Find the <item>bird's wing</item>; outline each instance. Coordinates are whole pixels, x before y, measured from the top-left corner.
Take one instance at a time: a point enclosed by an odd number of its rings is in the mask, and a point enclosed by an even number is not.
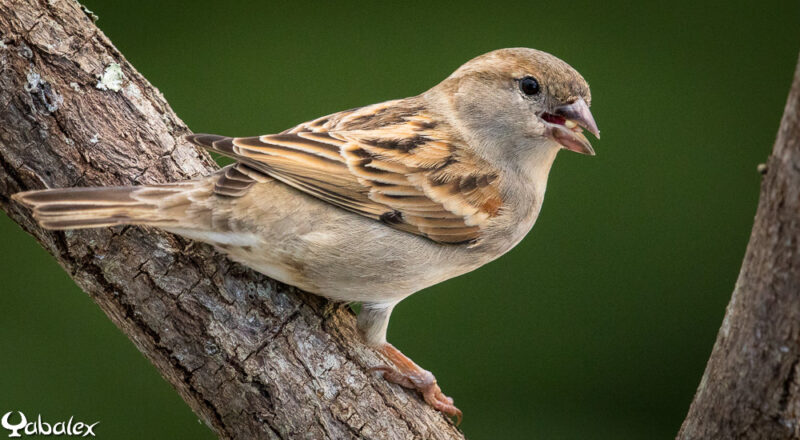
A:
[[[236,197],[242,197],[255,183],[273,180],[269,176],[241,162],[225,166],[218,172],[216,181],[214,183],[214,193],[221,196]]]
[[[462,243],[476,240],[491,218],[497,215],[502,204],[499,188],[499,173],[453,138],[419,106],[403,105],[403,101],[393,101],[335,114],[302,124],[279,134],[240,138],[231,138],[212,135],[192,135],[187,138],[197,144],[236,159],[248,169],[257,171],[336,206],[385,223],[395,228],[423,236],[441,243]],[[234,190],[242,187],[233,182]]]

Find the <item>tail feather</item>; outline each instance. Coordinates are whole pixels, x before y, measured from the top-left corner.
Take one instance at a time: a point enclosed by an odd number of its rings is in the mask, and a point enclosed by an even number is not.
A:
[[[185,222],[185,216],[194,199],[192,189],[199,189],[196,181],[174,184],[132,187],[110,187],[54,189],[31,191],[14,194],[12,198],[32,208],[34,217],[44,228],[61,230],[83,228],[93,228],[129,224],[151,225],[163,227]]]

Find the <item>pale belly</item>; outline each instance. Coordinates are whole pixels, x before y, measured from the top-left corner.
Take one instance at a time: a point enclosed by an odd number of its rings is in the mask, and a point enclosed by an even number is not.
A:
[[[442,245],[422,237],[394,229],[370,219],[334,207],[279,184],[260,184],[243,197],[225,200],[230,206],[215,204],[215,214],[224,217],[231,230],[214,232],[171,228],[171,232],[214,245],[234,260],[279,281],[334,300],[380,303],[396,302],[419,290],[475,269],[499,256],[462,245]]]

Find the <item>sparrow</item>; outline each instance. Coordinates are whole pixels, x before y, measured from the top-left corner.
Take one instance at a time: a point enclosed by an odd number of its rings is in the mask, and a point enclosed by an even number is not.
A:
[[[595,155],[583,129],[599,138],[599,130],[589,109],[591,98],[588,84],[574,68],[551,54],[528,48],[510,48],[492,51],[468,61],[436,86],[417,96],[370,105],[324,116],[275,134],[247,137],[195,134],[185,137],[191,143],[237,160],[212,175],[195,180],[142,186],[50,189],[17,193],[12,198],[32,208],[34,218],[45,228],[57,230],[105,227],[128,224],[154,226],[184,237],[211,244],[232,259],[270,277],[334,301],[362,303],[356,324],[365,342],[380,351],[391,363],[373,368],[391,382],[419,391],[430,406],[460,421],[462,413],[442,391],[434,377],[385,340],[392,308],[414,292],[473,270],[505,254],[525,237],[539,215],[551,166],[560,149]]]

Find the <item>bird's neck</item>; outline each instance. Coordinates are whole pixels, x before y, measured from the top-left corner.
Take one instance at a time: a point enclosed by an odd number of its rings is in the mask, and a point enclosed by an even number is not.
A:
[[[506,175],[508,177],[503,189],[510,196],[509,200],[516,200],[516,206],[508,206],[509,210],[513,211],[519,223],[528,229],[532,227],[541,208],[551,167],[560,148],[557,144],[544,143],[527,150],[518,151],[518,155],[512,163],[512,167]]]
[[[486,238],[492,237],[492,239],[483,240],[480,247],[487,250],[492,259],[496,258],[505,253],[518,244],[528,233],[535,223],[542,206],[550,168],[560,147],[556,146],[529,152],[527,156],[519,157],[514,168],[506,169],[501,186],[501,191],[504,204],[499,215],[493,219],[489,227],[485,232]]]
[[[555,158],[562,147],[548,138],[546,141],[527,150],[520,151],[518,155],[518,159],[515,163],[516,167],[515,171],[524,179],[528,180],[530,184],[543,194],[546,187],[548,176]]]

